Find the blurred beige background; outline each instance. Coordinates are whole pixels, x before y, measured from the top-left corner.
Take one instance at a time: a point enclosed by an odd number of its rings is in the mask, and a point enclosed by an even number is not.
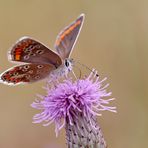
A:
[[[109,148],[148,148],[148,142],[148,72],[148,1],[144,0],[61,0],[0,0],[0,72],[2,72],[13,65],[14,65],[7,60],[7,52],[10,46],[19,38],[25,35],[27,35],[35,38],[52,48],[57,34],[64,27],[73,21],[82,12],[86,14],[85,22],[81,33],[72,55],[72,57],[80,61],[90,67],[94,67],[99,70],[101,77],[107,76],[110,84],[109,90],[113,91],[113,95],[116,99],[112,104],[118,107],[118,113],[116,114],[108,112],[104,112],[102,117],[99,118],[100,124]],[[32,117],[37,111],[29,106],[34,100],[37,93],[46,94],[42,87],[45,83],[43,82],[33,83],[35,84],[12,87],[6,85],[0,84],[0,148],[47,148],[66,147],[65,142],[65,134],[63,129],[57,139],[55,136],[54,129],[54,125],[46,127],[36,124],[32,124]]]

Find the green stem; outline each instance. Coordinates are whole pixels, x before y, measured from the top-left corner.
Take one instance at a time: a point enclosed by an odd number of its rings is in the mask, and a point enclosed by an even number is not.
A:
[[[96,118],[93,116],[91,117],[91,121],[87,119],[87,118],[82,115],[84,114],[79,114],[78,113],[77,118],[73,118],[72,121],[73,125],[71,125],[67,117],[66,122],[66,135],[68,148],[106,148],[106,144],[104,139],[102,133],[101,129],[97,123]],[[93,125],[95,126],[92,126]]]

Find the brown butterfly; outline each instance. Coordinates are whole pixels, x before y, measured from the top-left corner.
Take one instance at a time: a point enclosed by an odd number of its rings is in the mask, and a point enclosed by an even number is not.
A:
[[[72,59],[70,59],[70,55],[78,37],[82,27],[84,19],[84,14],[81,14],[77,19],[68,26],[61,31],[57,37],[55,44],[56,53],[41,43],[29,37],[24,37],[18,40],[11,49],[9,55],[10,62],[11,61],[21,62],[26,63],[16,66],[12,67],[9,69],[3,72],[0,76],[1,82],[7,84],[14,85],[22,83],[28,83],[37,81],[45,78],[49,76],[50,74],[59,75],[67,74],[72,68]]]

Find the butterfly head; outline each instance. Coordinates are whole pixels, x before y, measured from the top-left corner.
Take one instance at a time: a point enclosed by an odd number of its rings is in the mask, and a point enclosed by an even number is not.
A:
[[[72,59],[65,59],[64,63],[65,67],[69,70],[67,71],[71,71],[74,64],[74,60]]]

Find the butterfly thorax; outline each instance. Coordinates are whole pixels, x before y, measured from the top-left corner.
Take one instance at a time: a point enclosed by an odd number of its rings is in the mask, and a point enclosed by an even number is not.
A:
[[[51,72],[49,76],[51,80],[52,79],[59,78],[65,76],[67,76],[70,71],[72,70],[73,66],[73,59],[66,59],[63,61],[63,65],[62,63],[58,68]]]

